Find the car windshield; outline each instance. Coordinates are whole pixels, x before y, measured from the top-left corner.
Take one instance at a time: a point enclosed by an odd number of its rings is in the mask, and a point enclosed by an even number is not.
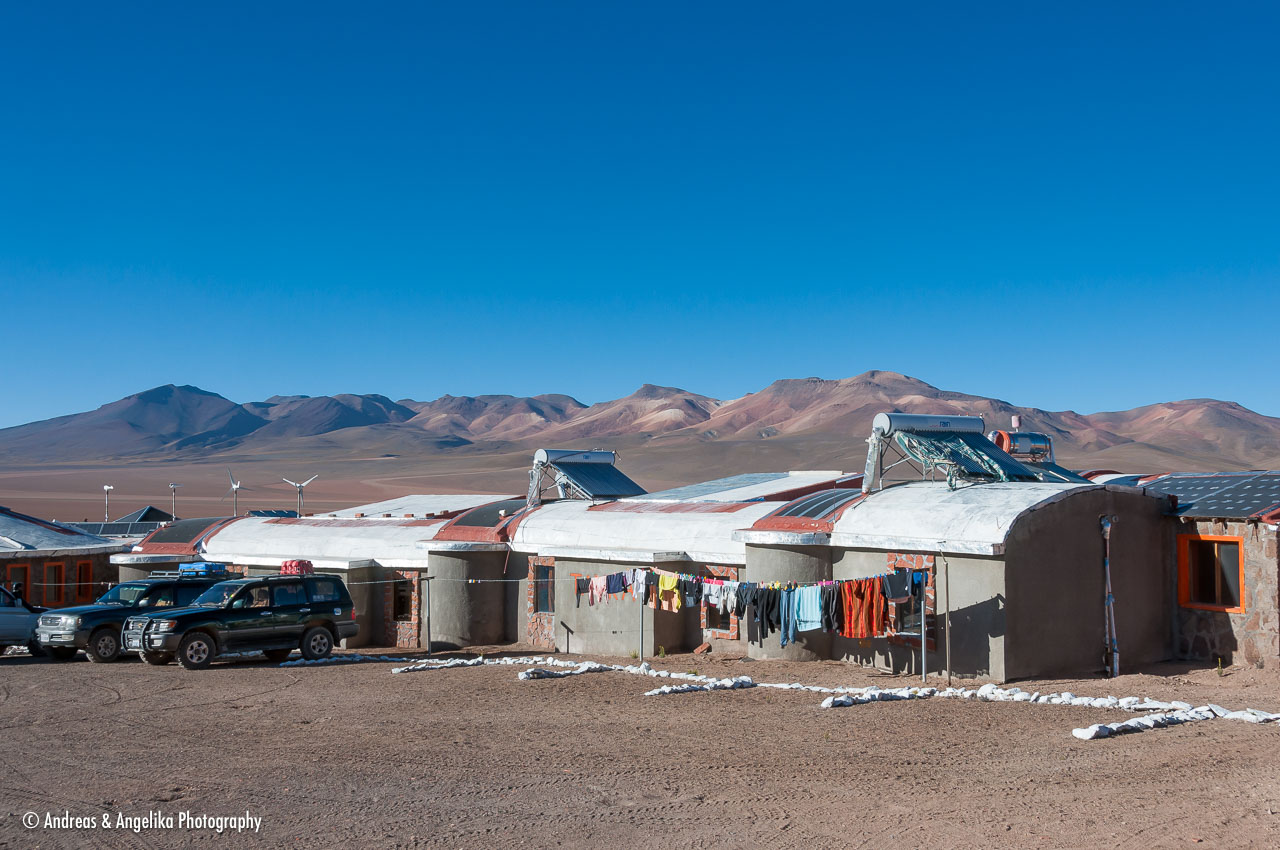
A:
[[[124,605],[132,606],[136,604],[138,600],[147,589],[148,585],[144,584],[120,584],[110,589],[97,600],[97,604]]]
[[[231,597],[242,585],[238,582],[222,582],[211,587],[194,600],[193,606],[219,608],[225,606]]]

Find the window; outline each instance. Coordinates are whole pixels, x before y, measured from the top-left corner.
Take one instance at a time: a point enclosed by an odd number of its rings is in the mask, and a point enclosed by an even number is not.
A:
[[[413,590],[412,583],[407,579],[401,577],[396,579],[393,589],[393,619],[398,622],[412,621],[413,605]]]
[[[554,613],[554,565],[538,564],[535,568],[535,596],[534,613]]]
[[[265,585],[256,585],[248,588],[239,594],[231,604],[231,608],[269,608],[269,588]]]
[[[82,603],[92,601],[94,588],[92,577],[92,563],[88,561],[79,561],[76,566],[76,582],[75,597],[77,601]]]
[[[179,584],[175,592],[175,605],[178,607],[187,607],[191,605],[198,596],[202,593],[205,588],[201,585],[195,584]]]
[[[152,588],[138,603],[138,607],[173,607],[174,603],[174,587],[171,585],[164,585]]]
[[[305,605],[307,601],[305,590],[301,582],[285,582],[274,585],[272,589],[273,595],[273,606],[292,606]]]
[[[46,605],[63,605],[63,563],[46,563],[44,569],[44,575],[43,600]]]
[[[1245,609],[1242,590],[1243,580],[1243,566],[1241,558],[1241,537],[1190,535],[1180,535],[1178,539],[1178,587],[1180,604],[1185,607],[1236,613],[1243,613]]]
[[[338,584],[335,580],[329,579],[316,579],[311,584],[311,597],[313,602],[339,602],[342,598],[338,588]]]
[[[0,607],[16,607],[17,605],[16,599],[11,594],[0,588]]]
[[[20,598],[29,598],[29,567],[25,564],[8,565],[6,580],[10,591]]]

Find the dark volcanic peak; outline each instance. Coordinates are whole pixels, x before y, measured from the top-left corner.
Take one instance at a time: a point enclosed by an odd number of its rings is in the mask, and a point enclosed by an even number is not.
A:
[[[392,400],[379,394],[283,395],[241,405],[197,387],[168,385],[140,392],[92,411],[0,430],[0,458],[12,462],[30,461],[195,458],[233,449],[249,453],[294,450],[410,456],[455,450],[484,451],[499,446],[603,444],[610,440],[646,441],[660,436],[667,447],[685,441],[698,444],[818,441],[854,444],[864,439],[875,414],[883,411],[983,415],[989,428],[1007,427],[1013,414],[1022,414],[1024,429],[1050,432],[1061,456],[1115,460],[1132,466],[1135,458],[1152,457],[1165,468],[1174,456],[1225,469],[1274,465],[1280,462],[1280,421],[1227,401],[1195,399],[1148,405],[1130,410],[1085,415],[1016,406],[1006,401],[945,390],[900,373],[876,370],[845,379],[783,379],[729,402],[671,387],[647,383],[625,397],[588,406],[564,394],[443,396],[432,401]]]

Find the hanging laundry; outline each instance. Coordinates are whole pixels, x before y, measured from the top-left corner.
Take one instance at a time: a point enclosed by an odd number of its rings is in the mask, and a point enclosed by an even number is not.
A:
[[[703,587],[702,600],[704,605],[711,608],[719,608],[723,591],[723,583],[704,579],[702,583]]]
[[[794,588],[786,587],[779,590],[780,636],[780,643],[782,648],[795,641],[797,620],[796,613],[796,592]]]
[[[615,573],[606,576],[606,592],[610,595],[616,594],[624,592],[626,588],[623,573]]]
[[[911,595],[910,583],[912,579],[912,571],[904,570],[892,570],[882,578],[883,586],[883,594],[889,602],[899,604],[907,602]]]
[[[594,606],[598,600],[602,600],[607,594],[607,588],[608,576],[594,576],[590,578],[590,585],[589,604]]]
[[[842,615],[843,611],[842,594],[844,582],[839,582],[821,587],[822,597],[822,628],[828,632],[839,632],[843,624]]]
[[[575,582],[575,607],[580,607],[580,600],[583,595],[589,593],[590,585],[590,577],[576,577]]]
[[[663,572],[658,574],[658,597],[662,610],[671,611],[679,611],[681,604],[679,589],[679,575]]]
[[[646,585],[646,577],[647,571],[638,568],[630,571],[630,588],[633,600],[637,600],[643,602]]]
[[[720,601],[720,612],[723,617],[728,617],[735,607],[739,582],[735,581],[724,581]]]
[[[682,598],[683,604],[690,607],[700,607],[702,594],[702,583],[700,579],[688,578],[680,579],[680,591]]]
[[[740,620],[745,616],[746,608],[751,603],[754,598],[754,584],[747,582],[740,582],[735,594],[733,613]]]
[[[844,628],[840,631],[843,637],[861,639],[885,635],[885,607],[882,582],[877,578],[852,580],[844,583],[843,606]]]
[[[644,582],[644,591],[643,604],[647,604],[651,607],[656,609],[657,605],[659,577],[653,571],[645,571]]]
[[[798,588],[795,592],[796,619],[794,629],[798,632],[817,630],[822,628],[823,611],[822,598],[823,587],[815,585]]]

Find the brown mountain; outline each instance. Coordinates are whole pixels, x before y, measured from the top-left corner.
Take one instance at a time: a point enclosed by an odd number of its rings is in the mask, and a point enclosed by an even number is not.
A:
[[[474,465],[477,456],[500,452],[517,457],[533,446],[625,446],[629,458],[646,466],[649,455],[709,474],[756,467],[767,458],[774,465],[855,467],[874,414],[885,410],[983,415],[991,428],[1006,427],[1015,412],[1023,417],[1023,427],[1052,433],[1060,459],[1076,466],[1107,466],[1136,471],[1255,468],[1280,465],[1280,419],[1264,416],[1232,402],[1204,399],[1170,402],[1123,411],[1089,414],[1016,406],[1006,401],[944,390],[895,372],[874,371],[841,380],[785,379],[738,399],[723,401],[675,388],[647,385],[622,398],[587,406],[566,395],[445,397],[425,402],[374,395],[282,396],[241,405],[198,388],[166,386],[134,395],[92,411],[0,430],[0,459],[8,464],[119,459],[155,463],[258,458],[438,458],[461,452]]]

